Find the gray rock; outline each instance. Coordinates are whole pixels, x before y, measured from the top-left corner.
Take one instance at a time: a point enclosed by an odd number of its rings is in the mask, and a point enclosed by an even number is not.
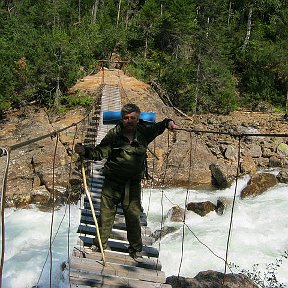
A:
[[[281,170],[276,177],[279,182],[282,183],[288,183],[288,171],[286,168],[285,170]]]
[[[256,144],[252,144],[249,148],[248,152],[249,152],[250,155],[254,158],[258,158],[262,156],[262,151],[261,146]]]
[[[182,208],[178,206],[175,206],[173,207],[169,210],[167,214],[167,218],[171,221],[176,222],[182,222],[184,218],[184,216],[185,210]]]
[[[161,238],[162,238],[167,235],[176,231],[177,229],[176,227],[166,226],[165,226],[161,229],[159,229],[153,232],[150,236],[154,238],[155,240],[156,241]]]
[[[174,288],[258,288],[258,286],[254,284],[252,280],[251,280],[246,276],[242,274],[231,274],[233,273],[226,274],[219,272],[208,270],[210,271],[206,271],[200,272],[193,278],[172,276],[166,278],[166,283],[171,285]]]
[[[212,163],[209,167],[211,171],[213,181],[212,182],[214,185],[220,188],[226,188],[230,186],[231,185],[230,181],[231,182],[228,176],[227,171],[225,171],[225,168],[216,163]]]
[[[269,159],[269,167],[282,167],[283,164],[282,163],[281,159],[279,157],[275,156],[271,156]]]
[[[210,201],[207,201],[203,202],[192,202],[187,204],[187,210],[192,211],[199,215],[203,217],[204,216],[212,211],[214,211],[216,210],[216,206],[211,202]]]
[[[226,149],[224,153],[224,157],[229,160],[234,161],[237,159],[238,155],[238,151],[234,146],[230,145],[226,148]]]

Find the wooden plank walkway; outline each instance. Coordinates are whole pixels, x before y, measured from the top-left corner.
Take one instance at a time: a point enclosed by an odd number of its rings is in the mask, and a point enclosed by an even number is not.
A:
[[[70,258],[69,276],[70,282],[70,287],[77,287],[81,288],[92,287],[112,287],[155,288],[171,288],[171,285],[165,284],[166,278],[165,273],[161,270],[162,266],[158,259],[159,253],[157,249],[151,246],[155,240],[151,235],[151,230],[147,225],[147,217],[143,211],[140,218],[143,244],[143,262],[137,262],[129,256],[126,226],[124,217],[122,207],[118,207],[111,235],[107,243],[112,250],[104,250],[106,265],[103,265],[102,256],[100,252],[94,252],[90,249],[96,234],[96,229],[92,214],[88,200],[85,195],[81,212],[80,224],[78,228],[79,238]],[[118,86],[104,85],[102,90],[101,105],[101,110],[96,110],[86,134],[86,143],[97,145],[112,127],[108,125],[103,125],[103,111],[118,111],[121,109],[120,90]],[[105,178],[101,171],[104,165],[104,161],[95,161],[89,163],[86,169],[89,173],[88,187],[96,213],[96,217],[99,218],[100,201],[103,182]]]

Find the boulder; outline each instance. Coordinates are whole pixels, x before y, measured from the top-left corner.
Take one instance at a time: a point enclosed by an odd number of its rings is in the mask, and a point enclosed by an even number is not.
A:
[[[207,201],[203,202],[192,202],[187,204],[187,210],[192,211],[199,215],[203,217],[204,216],[212,211],[214,211],[216,210],[216,206],[212,203],[210,201]]]
[[[251,157],[256,158],[258,158],[262,156],[262,150],[260,145],[253,143],[249,146],[249,147],[248,151],[251,156]]]
[[[263,173],[261,174],[257,174],[251,177],[246,187],[242,190],[240,195],[241,199],[242,199],[248,196],[256,196],[261,194],[278,183],[276,176],[272,174],[268,173]]]
[[[244,154],[241,160],[240,166],[240,170],[242,174],[249,174],[251,175],[256,173],[257,169],[256,165],[251,155],[249,154]]]
[[[233,147],[235,146],[229,145],[226,149],[224,153],[224,157],[227,159],[232,161],[236,161],[238,156],[238,152],[237,148]]]
[[[233,288],[259,288],[253,281],[243,274],[231,274],[233,273],[225,274],[220,272],[208,270],[209,271],[204,271],[200,272],[193,278],[184,277],[172,276],[166,278],[166,283],[171,285],[174,288]]]
[[[282,167],[283,163],[282,165],[282,160],[278,157],[275,155],[276,156],[271,156],[269,159],[269,167]]]
[[[169,226],[165,226],[161,229],[159,229],[153,232],[150,236],[154,238],[155,240],[156,241],[161,238],[162,238],[166,235],[167,235],[176,231],[178,229],[175,227]]]
[[[269,158],[259,157],[261,158],[256,158],[255,161],[257,165],[257,166],[262,167],[267,167],[269,164]]]
[[[286,168],[285,170],[281,170],[276,177],[279,182],[282,183],[288,183],[288,171]]]
[[[231,204],[231,200],[227,198],[222,197],[218,199],[217,202],[216,206],[216,210],[215,210],[218,215],[222,215],[227,207]]]
[[[226,188],[230,186],[231,185],[230,180],[228,174],[226,170],[223,166],[216,163],[212,163],[209,167],[210,170],[212,175],[212,183],[216,186],[220,188]]]
[[[175,206],[173,207],[169,210],[167,214],[167,218],[171,221],[176,222],[182,222],[184,220],[184,216],[185,210],[182,208],[178,206]]]

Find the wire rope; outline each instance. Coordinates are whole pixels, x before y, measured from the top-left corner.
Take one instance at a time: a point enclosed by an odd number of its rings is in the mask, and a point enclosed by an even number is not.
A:
[[[237,167],[236,174],[235,187],[234,192],[232,205],[230,219],[228,234],[226,247],[225,264],[224,275],[226,275],[227,269],[228,254],[230,241],[231,236],[233,219],[234,213],[235,204],[236,200],[236,196],[238,185],[238,181],[240,169],[241,151],[241,137],[239,137],[238,140],[238,144]],[[224,281],[225,277],[224,276],[222,285],[224,285]]]
[[[2,154],[6,155],[6,163],[5,167],[3,180],[1,192],[1,254],[0,273],[0,288],[2,287],[3,268],[4,264],[5,254],[5,212],[4,214],[5,206],[5,202],[7,186],[8,173],[10,160],[10,151],[7,147],[3,148],[1,146],[0,150]]]
[[[49,242],[50,260],[49,281],[49,284],[50,288],[52,288],[52,277],[53,261],[52,242],[53,229],[54,221],[55,203],[55,166],[57,151],[59,138],[59,134],[56,134],[56,141],[54,151],[53,160],[53,164],[52,183],[52,212],[51,216],[50,233]]]
[[[178,272],[178,278],[179,278],[183,260],[184,250],[185,231],[185,222],[186,218],[187,204],[189,192],[191,181],[192,160],[192,133],[190,133],[190,140],[189,159],[189,167],[188,178],[188,182],[185,199],[184,209],[183,222],[182,231],[181,250],[181,255]],[[194,156],[195,154],[196,156],[197,143],[196,141],[195,146]]]

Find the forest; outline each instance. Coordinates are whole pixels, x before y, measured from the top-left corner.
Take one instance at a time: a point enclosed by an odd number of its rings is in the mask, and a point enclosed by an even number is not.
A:
[[[117,53],[125,63],[123,67],[126,73],[148,83],[152,81],[161,87],[169,97],[171,103],[189,114],[202,113],[226,113],[238,109],[260,110],[269,107],[276,112],[287,112],[288,92],[288,0],[51,0],[0,0],[0,114],[11,108],[17,108],[33,101],[47,107],[53,107],[61,105],[86,105],[90,103],[88,98],[73,97],[67,94],[68,89],[79,79],[100,69],[102,60],[108,61],[112,52]]]

